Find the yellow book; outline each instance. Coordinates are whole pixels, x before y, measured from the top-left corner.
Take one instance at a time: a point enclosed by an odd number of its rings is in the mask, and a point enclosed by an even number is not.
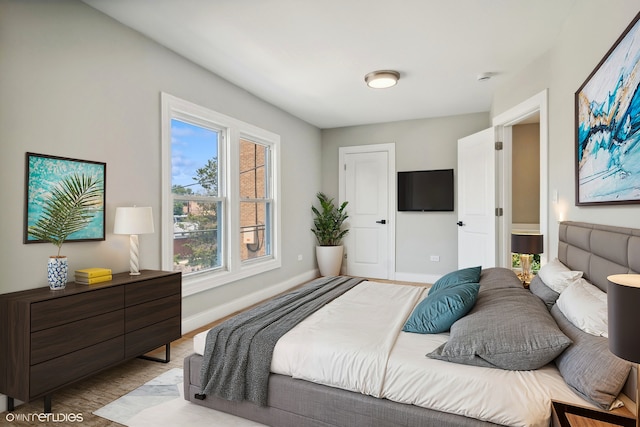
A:
[[[108,281],[112,280],[112,275],[102,275],[104,276],[99,276],[91,278],[81,277],[76,276],[76,283],[85,284],[94,284]]]
[[[91,278],[95,277],[102,276],[112,275],[112,270],[105,268],[88,268],[75,271],[75,276],[78,277]]]

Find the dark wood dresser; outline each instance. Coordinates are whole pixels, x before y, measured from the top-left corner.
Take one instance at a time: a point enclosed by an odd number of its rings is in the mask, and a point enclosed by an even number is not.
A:
[[[15,292],[0,295],[0,392],[8,396],[9,410],[13,409],[13,398],[27,402],[40,397],[45,397],[45,412],[51,412],[51,394],[57,389],[162,346],[166,346],[166,360],[170,359],[170,342],[181,337],[181,273],[149,270],[143,270],[139,276],[132,276],[127,273],[114,274],[111,281],[89,285],[70,283],[62,290],[51,290],[47,287]]]

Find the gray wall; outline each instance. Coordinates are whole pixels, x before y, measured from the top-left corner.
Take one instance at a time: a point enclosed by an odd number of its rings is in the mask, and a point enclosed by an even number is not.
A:
[[[599,0],[581,0],[576,3],[553,49],[548,52],[500,87],[493,100],[492,115],[497,115],[533,96],[545,88],[549,89],[549,197],[558,189],[559,203],[549,200],[549,236],[544,236],[550,243],[550,260],[557,255],[558,219],[640,228],[640,205],[605,207],[575,207],[575,137],[574,94],[627,27],[640,8],[638,0],[611,0],[604,3]]]
[[[490,127],[489,113],[472,114],[439,118],[414,120],[322,130],[322,189],[337,198],[338,194],[338,147],[386,143],[395,143],[397,171],[457,168],[457,139]],[[396,278],[400,280],[421,281],[431,282],[457,267],[457,219],[456,212],[398,212],[396,218]],[[440,255],[440,262],[429,262],[429,255]]]
[[[254,277],[185,298],[183,302],[183,318],[189,318],[231,302],[247,294],[260,293],[274,285],[314,274],[315,267],[313,234],[309,231],[311,223],[310,207],[320,186],[320,130],[230,84],[79,1],[12,1],[0,0],[0,149],[1,199],[4,206],[0,228],[3,243],[0,258],[0,269],[3,273],[0,293],[46,286],[46,262],[55,249],[51,244],[22,244],[25,151],[107,162],[106,240],[102,242],[66,243],[61,250],[69,259],[70,271],[91,266],[109,267],[118,272],[128,270],[128,236],[112,235],[115,206],[153,206],[156,224],[160,221],[161,174],[160,165],[160,92],[166,92],[281,135],[282,185],[282,268]],[[160,269],[161,235],[140,235],[141,268]],[[298,253],[304,256],[302,261],[297,260]]]

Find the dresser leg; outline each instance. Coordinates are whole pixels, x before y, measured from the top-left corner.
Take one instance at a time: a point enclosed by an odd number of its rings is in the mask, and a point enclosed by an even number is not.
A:
[[[148,360],[162,363],[166,363],[170,362],[170,343],[165,344],[165,359],[162,359],[154,357],[143,355],[137,357],[145,360]]]
[[[52,412],[51,407],[52,409],[52,395],[50,394],[44,396],[44,413],[50,413]]]
[[[15,407],[14,398],[7,396],[7,408],[9,412],[14,411],[15,409]]]

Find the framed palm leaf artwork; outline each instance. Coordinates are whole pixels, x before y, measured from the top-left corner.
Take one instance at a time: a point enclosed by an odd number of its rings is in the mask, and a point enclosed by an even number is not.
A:
[[[639,13],[575,94],[576,130],[576,205],[592,205],[640,203],[640,15]]]
[[[24,227],[23,243],[38,243],[46,241],[37,238],[30,232],[30,228],[38,224],[40,219],[50,214],[52,199],[63,193],[77,189],[77,183],[84,179],[94,184],[97,193],[96,202],[92,203],[88,213],[83,214],[82,219],[74,218],[81,226],[74,225],[77,230],[65,237],[65,241],[92,241],[105,240],[105,209],[106,163],[46,155],[26,152],[26,159]],[[69,191],[68,185],[72,187]]]

